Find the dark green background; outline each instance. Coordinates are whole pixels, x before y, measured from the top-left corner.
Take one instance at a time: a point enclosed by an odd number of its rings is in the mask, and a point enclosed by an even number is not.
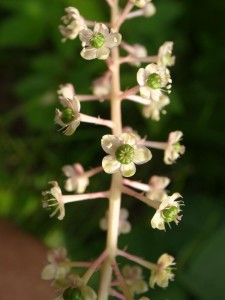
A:
[[[179,191],[183,195],[185,203],[183,219],[180,224],[165,232],[153,230],[148,225],[154,211],[135,200],[124,196],[123,206],[129,208],[133,229],[130,235],[121,236],[120,243],[122,247],[128,244],[130,252],[154,261],[165,251],[177,257],[176,281],[165,290],[158,288],[149,292],[150,299],[193,300],[223,300],[225,293],[224,281],[225,273],[224,169],[224,124],[225,113],[224,96],[224,66],[225,62],[224,25],[225,2],[221,0],[216,1],[172,0],[159,0],[154,2],[158,10],[156,15],[149,19],[141,18],[132,20],[123,25],[121,32],[126,42],[145,44],[150,54],[155,54],[159,46],[168,39],[174,41],[174,52],[176,56],[176,65],[171,70],[173,81],[171,104],[167,110],[167,115],[162,117],[160,122],[142,119],[140,106],[127,102],[123,104],[123,124],[133,126],[143,137],[146,133],[150,139],[164,141],[172,130],[181,130],[184,134],[183,142],[187,150],[185,155],[174,166],[165,166],[162,161],[163,156],[160,151],[153,151],[153,159],[151,163],[139,167],[135,179],[144,178],[146,182],[150,176],[155,174],[169,176],[172,180],[170,187],[171,193]],[[57,26],[66,6],[76,6],[85,18],[100,21],[108,21],[108,7],[103,0],[72,1],[40,0],[2,0],[0,4],[1,25],[0,30],[1,63],[0,98],[0,152],[0,216],[11,219],[24,229],[51,246],[66,244],[72,257],[78,259],[92,259],[99,254],[105,243],[105,234],[98,229],[98,222],[107,207],[107,202],[103,200],[67,205],[65,219],[61,222],[56,219],[50,219],[41,206],[41,191],[48,188],[47,182],[54,179],[63,184],[62,166],[77,161],[81,162],[86,169],[99,165],[104,154],[100,146],[100,137],[110,131],[104,128],[82,124],[73,136],[65,137],[58,131],[53,121],[55,108],[58,104],[56,91],[59,84],[72,82],[75,86],[77,93],[89,93],[92,80],[106,69],[103,61],[83,61],[79,54],[81,48],[79,39],[62,44]],[[107,102],[101,104],[97,103],[82,104],[82,112],[94,115],[100,115],[105,118],[109,117],[109,106]],[[136,84],[136,68],[122,66],[122,88],[131,87]],[[101,174],[92,179],[88,191],[96,191],[108,188],[111,176]]]

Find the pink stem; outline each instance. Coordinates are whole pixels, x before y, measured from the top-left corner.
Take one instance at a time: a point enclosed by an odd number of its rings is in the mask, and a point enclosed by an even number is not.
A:
[[[145,99],[140,96],[134,95],[129,96],[125,97],[125,99],[138,103],[145,105],[148,105],[152,102],[148,99]]]
[[[133,181],[128,179],[123,179],[123,184],[125,184],[126,185],[142,191],[147,192],[151,190],[150,186],[147,184],[142,183],[137,181]]]
[[[163,150],[165,150],[167,146],[168,143],[166,142],[161,142],[149,141],[143,140],[142,139],[141,144],[147,147],[152,148]]]
[[[121,100],[127,97],[128,96],[136,94],[139,90],[139,86],[138,85],[134,87],[123,92],[120,96],[120,98]]]
[[[124,186],[122,188],[123,193],[131,196],[134,197],[148,205],[156,209],[158,209],[158,208],[160,204],[160,202],[153,200],[152,200],[137,192],[131,189]]]
[[[126,282],[120,271],[116,262],[112,265],[112,267],[119,283],[120,287],[122,290],[126,300],[132,300],[132,297],[130,291]]]
[[[82,278],[85,284],[87,284],[89,280],[93,274],[96,270],[98,268],[99,268],[102,263],[106,258],[108,255],[107,251],[105,250],[92,264],[90,267],[83,276]]]
[[[120,27],[133,7],[135,5],[130,1],[128,1],[124,9],[116,22],[116,23],[114,27],[115,27],[118,31]]]
[[[110,295],[122,300],[125,300],[125,298],[122,294],[111,288],[110,291]]]
[[[157,269],[157,265],[153,263],[147,261],[137,256],[133,255],[130,254],[122,250],[117,249],[117,254],[128,259],[129,260],[137,263],[148,269],[153,270]]]
[[[100,166],[98,167],[97,167],[85,172],[84,175],[84,176],[91,177],[98,173],[102,171],[104,169]]]
[[[92,123],[95,124],[110,127],[108,128],[113,128],[113,122],[110,120],[108,120],[102,119],[98,117],[98,118],[91,116],[89,116],[84,114],[80,114],[80,118],[82,122]]]
[[[84,194],[66,195],[62,195],[64,204],[73,202],[77,201],[88,200],[100,198],[108,198],[109,194],[109,192],[107,191],[101,191],[103,192],[89,193]]]

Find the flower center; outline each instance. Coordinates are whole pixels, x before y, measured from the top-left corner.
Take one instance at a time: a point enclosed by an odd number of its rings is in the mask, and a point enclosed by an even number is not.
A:
[[[63,123],[67,124],[71,123],[74,119],[74,117],[73,110],[70,108],[65,108],[62,112],[61,119]]]
[[[128,164],[133,161],[134,155],[134,148],[128,144],[124,144],[117,148],[117,149],[115,153],[115,156],[118,161],[122,164]]]
[[[63,299],[66,300],[83,300],[84,298],[84,297],[81,292],[80,289],[76,288],[72,288],[70,287],[66,289],[63,294]]]
[[[170,208],[166,209],[163,211],[163,215],[165,222],[169,223],[176,220],[177,216],[179,212],[179,208],[175,206],[171,206]]]
[[[105,39],[104,35],[102,33],[98,33],[98,31],[96,34],[95,32],[90,40],[90,43],[93,47],[99,49],[97,48],[101,48],[104,45]]]
[[[160,75],[156,73],[153,73],[150,75],[149,76],[146,83],[147,83],[148,86],[153,89],[157,89],[161,87],[162,81]]]
[[[173,147],[176,152],[179,153],[181,149],[181,146],[179,142],[175,142],[177,143],[173,144]]]

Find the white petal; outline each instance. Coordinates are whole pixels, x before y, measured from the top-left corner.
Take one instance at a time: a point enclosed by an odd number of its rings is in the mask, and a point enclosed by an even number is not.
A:
[[[176,199],[181,198],[183,197],[178,193],[174,193],[173,195],[169,197],[169,204],[175,206],[179,205],[178,206],[180,205],[176,202],[175,201]]]
[[[175,144],[175,143],[180,141],[183,135],[184,134],[180,131],[173,131],[175,132],[171,132],[169,135],[168,142],[171,144]]]
[[[121,134],[120,138],[123,142],[125,144],[130,144],[128,145],[132,146],[136,145],[137,141],[136,135],[132,133],[125,133]]]
[[[120,170],[123,176],[126,177],[130,177],[134,175],[136,171],[136,168],[133,162],[132,163],[126,164],[121,164]]]
[[[141,86],[140,89],[140,94],[143,98],[148,99],[150,99],[151,93],[152,88],[151,90],[149,87],[145,86]]]
[[[74,111],[79,112],[80,112],[80,102],[78,98],[79,97],[74,96],[73,101],[73,103]]]
[[[47,264],[49,265],[45,266],[41,274],[41,278],[44,280],[50,280],[54,279],[56,270],[56,267],[52,264]]]
[[[83,46],[90,45],[90,40],[93,34],[92,30],[88,29],[85,29],[81,31],[79,35],[79,37],[81,41]]]
[[[78,118],[73,121],[73,122],[68,125],[64,132],[64,134],[68,136],[73,134],[77,128],[80,124],[80,117],[78,117]]]
[[[94,27],[94,32],[98,32],[102,34],[103,34],[104,38],[105,37],[109,34],[109,30],[105,24],[101,23],[96,23]]]
[[[107,59],[110,53],[110,52],[109,48],[103,47],[99,49],[97,49],[96,56],[97,58],[103,60]]]
[[[119,45],[121,41],[122,36],[120,35],[122,34],[116,33],[111,33],[106,37],[104,45],[105,46],[109,48],[112,48]]]
[[[85,48],[80,52],[82,53],[80,53],[83,58],[87,60],[89,60],[96,59],[97,57],[97,50],[96,48],[88,47],[89,48]]]
[[[144,68],[140,68],[137,73],[137,81],[140,86],[144,86],[145,85],[146,77],[146,73]]]
[[[121,141],[120,140],[117,136],[107,134],[109,135],[104,135],[101,140],[101,145],[103,149],[107,154],[114,155],[117,148],[121,145]]]
[[[104,157],[102,162],[102,166],[105,172],[109,174],[112,174],[118,171],[120,167],[121,164],[112,156],[110,155]]]
[[[146,78],[147,77],[151,74],[154,73],[158,73],[158,66],[156,64],[152,63],[148,65],[145,67],[145,71],[147,72]]]
[[[138,164],[143,164],[147,162],[152,158],[152,154],[150,150],[147,147],[143,146],[138,146],[136,150],[135,148],[135,155],[133,161],[134,163],[140,165]]]
[[[151,224],[152,228],[156,229],[154,228],[156,228],[160,230],[165,230],[165,226],[164,219],[163,219],[159,210],[158,209],[151,220]]]

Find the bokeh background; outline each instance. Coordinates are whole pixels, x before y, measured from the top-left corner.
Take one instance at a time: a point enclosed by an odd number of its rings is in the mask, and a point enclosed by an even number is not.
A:
[[[124,38],[128,43],[140,43],[146,46],[150,54],[155,54],[159,46],[166,41],[174,41],[174,52],[176,56],[176,64],[171,70],[173,81],[171,104],[167,109],[167,114],[158,122],[142,118],[140,105],[127,102],[123,104],[123,126],[133,125],[141,136],[147,135],[151,140],[166,140],[169,132],[180,129],[184,134],[183,142],[187,150],[174,166],[165,166],[162,161],[163,153],[153,150],[154,157],[151,163],[140,167],[134,179],[145,178],[146,182],[150,176],[155,174],[170,177],[172,181],[169,188],[171,193],[179,191],[183,196],[185,201],[184,216],[180,224],[164,232],[152,230],[148,224],[154,212],[136,200],[124,196],[123,206],[129,209],[131,222],[133,226],[132,232],[128,235],[121,236],[119,244],[123,247],[127,245],[130,252],[154,261],[163,253],[167,252],[176,257],[177,264],[176,281],[165,290],[157,288],[147,294],[154,300],[164,299],[179,300],[223,300],[225,296],[225,221],[224,217],[225,201],[224,193],[225,163],[224,118],[225,114],[224,95],[224,66],[225,62],[224,31],[224,20],[225,4],[223,0],[212,1],[176,0],[156,0],[157,14],[149,19],[142,18],[131,20],[123,25],[121,31]],[[66,216],[64,220],[51,219],[41,206],[41,191],[48,189],[48,181],[57,179],[62,186],[64,179],[61,169],[63,165],[79,161],[87,169],[99,165],[104,154],[99,143],[101,136],[110,131],[102,127],[82,124],[72,137],[65,137],[58,131],[53,121],[55,109],[58,105],[56,92],[59,84],[70,82],[75,85],[77,93],[90,93],[92,81],[106,69],[103,61],[83,61],[79,54],[81,48],[79,40],[62,43],[58,28],[65,6],[76,6],[85,18],[100,21],[107,21],[109,16],[107,6],[103,0],[76,0],[72,1],[40,0],[2,0],[0,4],[1,25],[0,30],[1,63],[0,100],[0,217],[11,221],[23,230],[51,248],[63,244],[67,246],[70,256],[77,260],[94,259],[105,245],[105,233],[100,231],[98,224],[107,206],[107,201],[99,200],[66,205]],[[82,112],[92,115],[99,115],[105,118],[109,117],[109,103],[93,103],[82,104]],[[131,87],[136,84],[136,68],[129,66],[122,66],[122,88]],[[87,191],[91,192],[108,188],[111,176],[100,174],[92,179]]]

